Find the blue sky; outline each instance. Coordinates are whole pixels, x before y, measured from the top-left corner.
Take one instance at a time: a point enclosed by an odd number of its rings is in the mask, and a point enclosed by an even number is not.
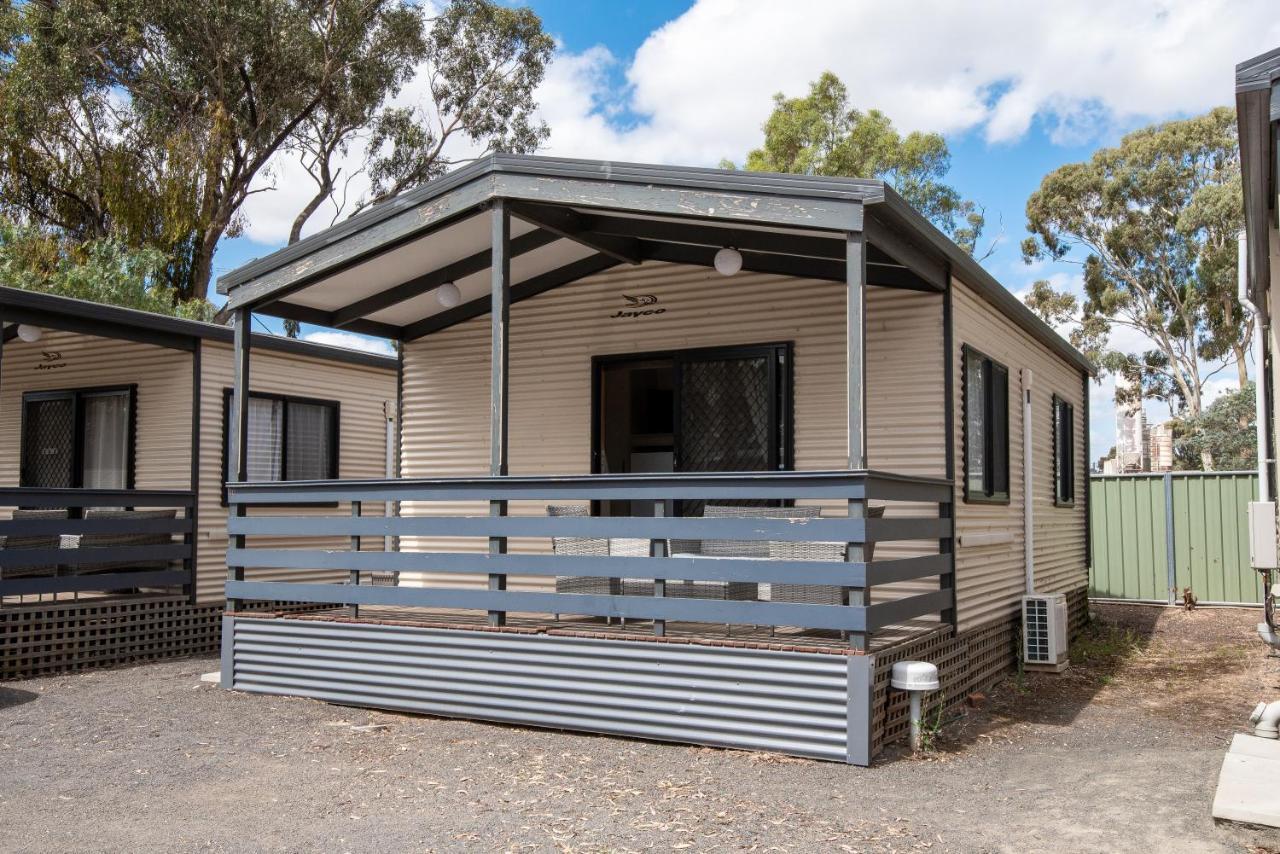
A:
[[[1090,0],[1032,5],[1008,0],[974,0],[966,4],[912,0],[883,4],[791,0],[783,5],[718,0],[590,3],[567,0],[535,0],[531,4],[561,47],[537,98],[552,132],[549,154],[711,166],[724,157],[739,159],[758,139],[774,91],[798,94],[823,70],[832,69],[848,84],[855,106],[882,108],[901,128],[944,132],[952,152],[951,184],[987,211],[987,241],[1002,235],[984,266],[1011,290],[1022,292],[1034,279],[1055,276],[1060,283],[1073,283],[1077,269],[1071,265],[1025,266],[1020,257],[1026,199],[1046,173],[1063,164],[1084,159],[1133,128],[1231,103],[1234,63],[1280,44],[1280,21],[1270,0],[1137,0],[1124,4]],[[285,161],[269,180],[277,189],[250,198],[246,236],[224,242],[214,262],[218,274],[279,247],[306,181]],[[1093,394],[1092,448],[1101,453],[1115,441],[1110,382],[1105,382]],[[401,97],[410,101],[416,96],[412,83]],[[1153,405],[1151,416],[1167,417]]]

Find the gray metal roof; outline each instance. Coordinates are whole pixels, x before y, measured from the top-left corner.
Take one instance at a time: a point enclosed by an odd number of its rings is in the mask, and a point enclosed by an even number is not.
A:
[[[0,325],[26,323],[108,337],[121,337],[162,346],[182,345],[183,341],[202,339],[232,343],[234,331],[230,327],[44,293],[0,286]],[[395,357],[255,332],[252,337],[254,347],[335,361],[360,364],[395,370],[399,361]]]
[[[874,245],[873,226],[899,250],[951,271],[1032,336],[1081,369],[1093,373],[1092,364],[883,181],[502,154],[488,156],[229,273],[218,280],[218,291],[229,295],[229,304],[271,311],[266,305],[381,254],[395,250],[433,231],[481,211],[494,198],[508,198],[619,213],[641,212],[656,217],[680,217],[734,227],[762,227],[835,237],[847,231],[865,231]],[[326,307],[289,305],[296,318],[323,323]],[[394,328],[376,318],[346,328],[375,332]]]

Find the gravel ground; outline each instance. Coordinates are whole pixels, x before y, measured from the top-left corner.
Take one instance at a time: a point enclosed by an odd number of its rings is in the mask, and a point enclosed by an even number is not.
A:
[[[1107,606],[1077,648],[1070,675],[1011,678],[976,709],[946,723],[935,751],[922,760],[895,751],[870,770],[766,755],[372,712],[295,699],[229,693],[197,680],[217,665],[213,659],[195,659],[0,685],[0,847],[16,851],[392,851],[457,850],[608,851],[650,850],[905,851],[1280,851],[1280,839],[1269,832],[1215,826],[1208,813],[1225,747],[1257,700],[1280,694],[1280,660],[1268,658],[1252,634],[1257,611],[1201,609],[1192,613],[1155,608]]]

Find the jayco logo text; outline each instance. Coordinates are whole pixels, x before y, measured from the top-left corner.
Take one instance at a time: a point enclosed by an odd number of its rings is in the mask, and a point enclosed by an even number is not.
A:
[[[637,318],[662,314],[666,312],[666,308],[656,307],[658,303],[658,297],[650,294],[634,295],[628,295],[624,294],[625,308],[611,315],[609,319],[616,319]]]

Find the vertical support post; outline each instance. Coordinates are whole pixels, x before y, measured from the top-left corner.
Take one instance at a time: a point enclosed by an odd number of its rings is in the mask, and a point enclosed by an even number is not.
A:
[[[508,392],[510,281],[510,216],[505,199],[497,199],[491,210],[491,401],[490,420],[491,432],[490,447],[491,453],[490,474],[496,478],[508,475]],[[491,536],[489,540],[489,553],[496,556],[507,553],[507,538]],[[489,573],[488,588],[492,591],[506,590],[506,574]],[[490,500],[490,517],[504,517],[507,513],[507,502],[503,500]],[[488,625],[500,626],[506,623],[506,611],[492,610],[488,612]]]
[[[358,520],[361,515],[361,501],[354,499],[351,503],[351,515],[353,520]],[[357,534],[353,534],[350,539],[350,548],[353,553],[358,553],[361,548],[361,537]],[[352,568],[349,573],[349,585],[357,587],[360,583],[360,570]],[[359,617],[359,604],[348,604],[348,615],[353,618]]]
[[[656,558],[667,557],[667,539],[655,538],[650,540],[650,556]],[[663,518],[670,515],[667,510],[667,500],[656,500],[653,506],[653,517],[658,518]],[[665,578],[654,578],[654,598],[665,598]],[[655,636],[665,636],[665,620],[659,619],[653,619],[653,629]]]
[[[228,473],[233,481],[242,482],[247,479],[248,461],[247,437],[248,433],[250,374],[250,354],[252,313],[247,307],[234,310],[234,375]],[[242,581],[244,577],[244,567],[228,565],[228,581]],[[245,535],[232,535],[230,545],[234,549],[243,549],[245,545]],[[228,597],[226,603],[226,611],[237,611],[241,605],[240,600]],[[245,516],[244,504],[232,504],[231,511],[235,516]]]
[[[846,351],[847,356],[848,448],[849,469],[860,470],[867,468],[866,421],[865,314],[866,264],[865,236],[860,232],[850,232],[846,234],[847,296]]]
[[[1176,601],[1176,564],[1174,534],[1173,496],[1172,479],[1172,473],[1166,472],[1163,476],[1163,483],[1166,559],[1168,596],[1168,604],[1173,605]]]
[[[866,247],[864,233],[860,232],[846,232],[847,297],[846,330],[848,467],[854,471],[867,469],[866,422],[865,312],[866,264]],[[845,563],[862,563],[865,558],[865,542],[871,538],[863,536],[864,542],[846,542]],[[850,607],[864,607],[869,603],[866,589],[845,588],[844,595]],[[865,494],[861,498],[847,500],[849,518],[867,518]],[[855,632],[846,634],[851,647],[858,650],[866,650],[868,632]]]
[[[871,764],[874,747],[873,741],[875,657],[864,655],[848,655],[847,686],[846,760],[850,764],[865,767]]]
[[[947,501],[939,505],[939,517],[950,520],[951,528],[949,534],[939,540],[939,551],[948,561],[947,571],[939,577],[939,588],[951,591],[951,605],[940,613],[940,620],[957,628],[957,611],[955,605],[955,562],[954,553],[955,495],[955,422],[954,418],[955,400],[954,390],[955,386],[954,344],[951,270],[949,262],[945,269],[946,282],[942,297],[942,313],[944,350],[945,442],[945,478],[953,483]]]
[[[183,511],[191,524],[191,530],[182,537],[187,551],[183,563],[187,578],[183,588],[189,604],[196,604],[196,576],[198,560],[198,536],[200,492],[201,414],[202,404],[202,339],[196,336],[193,340],[192,363],[192,397],[189,489],[192,495],[192,504]]]

